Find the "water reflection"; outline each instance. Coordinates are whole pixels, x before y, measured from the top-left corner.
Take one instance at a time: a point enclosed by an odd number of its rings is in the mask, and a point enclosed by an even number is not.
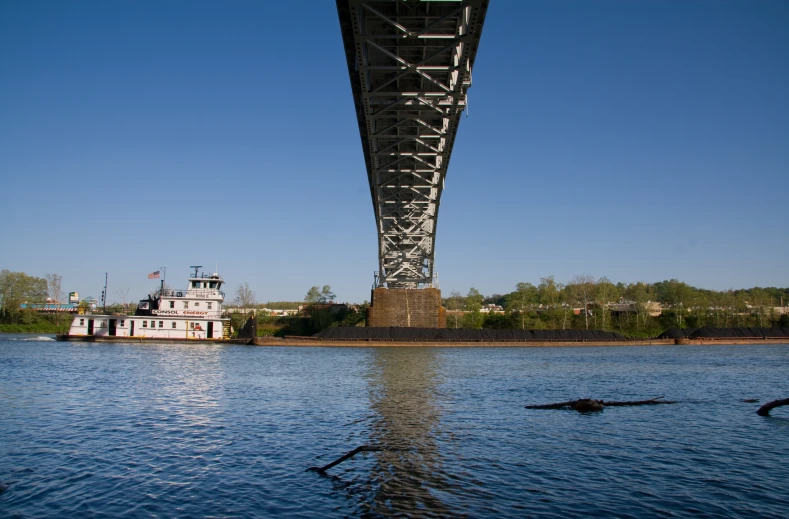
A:
[[[212,345],[203,345],[175,347],[180,345],[168,345],[156,351],[155,359],[159,360],[153,369],[158,387],[157,395],[152,399],[158,412],[175,419],[180,425],[206,427],[212,424],[219,405],[218,400],[223,382],[225,370],[222,357],[222,350]],[[150,381],[145,381],[150,387]]]
[[[459,515],[457,511],[452,511],[441,497],[450,490],[451,483],[442,468],[440,445],[443,434],[441,427],[441,407],[438,401],[441,380],[439,351],[432,349],[379,348],[374,351],[368,374],[370,403],[373,414],[369,428],[370,443],[383,450],[367,455],[374,457],[373,467],[364,477],[361,505],[363,516],[445,517]]]

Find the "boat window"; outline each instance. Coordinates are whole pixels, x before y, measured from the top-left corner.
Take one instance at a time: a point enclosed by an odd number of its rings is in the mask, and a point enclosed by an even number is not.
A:
[[[207,304],[207,309],[210,309],[208,310],[212,309],[212,304],[213,303],[209,302]]]
[[[176,328],[176,323],[174,320],[172,323],[172,327],[171,325],[172,328]]]
[[[147,326],[147,322],[148,321],[144,320],[142,322],[142,327],[146,328]]]
[[[188,308],[188,301],[184,301],[183,303],[183,307],[184,309]]]
[[[163,328],[163,321],[159,321],[159,328]]]
[[[80,321],[80,326],[84,326],[84,320],[85,322],[84,318],[81,318]]]
[[[209,285],[209,287],[213,289],[214,288],[216,288],[216,282],[210,282]]]
[[[193,329],[195,328],[195,323],[193,322],[190,323],[190,328]]]
[[[123,327],[125,326],[125,320],[121,320],[120,322],[120,326]]]
[[[196,307],[200,305],[200,304],[199,302],[195,302],[194,306],[196,306]]]
[[[174,301],[171,301],[169,302],[170,308],[174,308]]]

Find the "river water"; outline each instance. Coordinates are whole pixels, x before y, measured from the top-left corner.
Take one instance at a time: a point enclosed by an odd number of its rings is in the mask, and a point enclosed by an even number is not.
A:
[[[0,517],[585,517],[789,517],[789,407],[775,409],[769,418],[755,415],[758,404],[741,402],[752,397],[764,402],[789,396],[789,345],[547,348],[274,348],[205,344],[168,345],[57,343],[42,337],[2,335],[0,339],[0,480],[9,486],[0,496]],[[680,403],[670,405],[611,408],[592,415],[560,410],[526,410],[523,405],[590,397],[611,400],[644,399],[663,395]],[[362,444],[382,449],[363,452],[321,474],[305,469],[324,465]]]

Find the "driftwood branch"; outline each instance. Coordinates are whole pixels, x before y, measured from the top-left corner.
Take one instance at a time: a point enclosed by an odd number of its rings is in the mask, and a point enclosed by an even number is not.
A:
[[[776,400],[763,405],[757,410],[757,414],[761,416],[769,416],[769,412],[774,408],[782,406],[789,405],[789,398],[786,399]]]
[[[524,408],[531,409],[560,409],[567,408],[582,412],[590,412],[601,411],[604,407],[625,406],[655,405],[658,404],[672,404],[677,402],[673,401],[661,400],[665,397],[661,396],[649,400],[631,401],[607,401],[591,399],[581,399],[551,404],[535,405],[528,405]]]
[[[367,452],[378,451],[382,450],[378,447],[362,445],[350,451],[339,458],[328,464],[321,467],[311,467],[306,470],[309,471],[314,471],[323,474],[327,470],[349,459],[355,455],[360,452]]]
[[[672,401],[662,400],[665,396],[661,396],[652,399],[639,401],[605,402],[604,403],[605,406],[628,406],[647,405],[666,404],[670,404],[677,403],[676,401]]]

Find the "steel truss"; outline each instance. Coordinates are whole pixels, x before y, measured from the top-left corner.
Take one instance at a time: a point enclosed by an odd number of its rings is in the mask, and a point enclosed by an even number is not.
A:
[[[471,84],[471,73],[489,0],[446,1],[388,0],[336,0],[378,231],[379,267],[378,283],[393,288],[420,288],[434,285],[434,249],[439,203],[461,114],[467,105],[467,90]]]

